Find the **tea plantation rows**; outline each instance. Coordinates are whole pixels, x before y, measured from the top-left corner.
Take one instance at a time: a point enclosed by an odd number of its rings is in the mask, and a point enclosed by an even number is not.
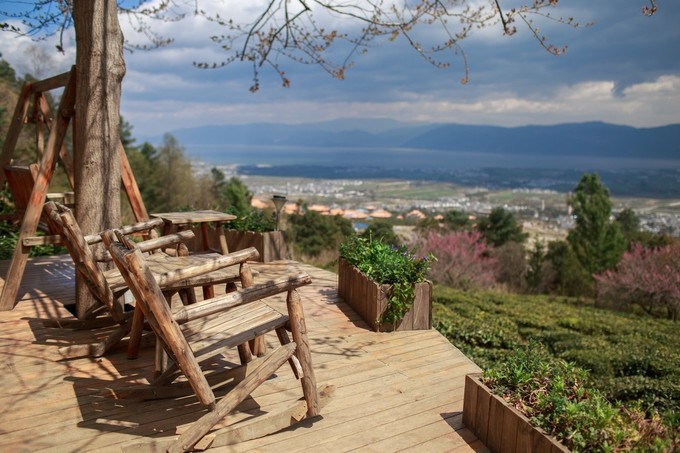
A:
[[[603,392],[610,401],[619,401],[629,404],[639,400],[642,409],[654,408],[663,413],[670,411],[680,414],[680,325],[670,321],[601,309],[579,300],[560,297],[518,295],[477,292],[469,293],[439,286],[435,288],[434,315],[435,327],[483,369],[500,359],[516,346],[535,340],[543,344],[556,357],[564,359],[590,371],[592,384]]]

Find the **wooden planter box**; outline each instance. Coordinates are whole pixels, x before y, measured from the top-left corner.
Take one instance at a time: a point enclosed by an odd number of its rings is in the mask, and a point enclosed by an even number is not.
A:
[[[413,305],[403,318],[396,326],[389,323],[378,323],[387,306],[387,299],[386,294],[390,285],[380,285],[369,279],[363,274],[340,257],[339,264],[339,273],[338,294],[348,304],[369,324],[374,331],[383,331],[426,330],[432,328],[432,284],[428,281],[416,284],[415,289],[415,299]]]
[[[227,244],[230,252],[235,251],[242,250],[249,247],[255,247],[261,255],[259,261],[264,262],[283,260],[287,259],[287,250],[284,235],[282,231],[277,231],[261,233],[249,232],[242,232],[234,230],[227,230],[225,233]]]
[[[463,424],[472,431],[481,442],[485,444],[490,451],[495,452],[522,453],[526,452],[545,453],[569,452],[569,450],[542,429],[532,426],[528,418],[511,406],[501,397],[492,393],[490,389],[482,383],[480,374],[466,375],[464,395]]]

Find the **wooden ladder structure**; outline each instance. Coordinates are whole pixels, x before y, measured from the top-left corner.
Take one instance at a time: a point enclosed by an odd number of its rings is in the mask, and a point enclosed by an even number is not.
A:
[[[14,309],[19,288],[32,246],[59,243],[61,239],[57,236],[36,236],[36,231],[38,226],[49,187],[58,159],[62,162],[67,174],[70,186],[74,189],[74,167],[73,158],[68,152],[64,142],[75,112],[76,86],[76,69],[74,65],[70,71],[41,81],[24,83],[10,124],[0,159],[0,169],[11,163],[23,125],[29,123],[35,123],[37,150],[39,161],[39,169],[27,208],[22,219],[19,238],[14,252],[0,297],[0,312]],[[149,218],[125,152],[121,143],[119,148],[122,182],[136,220],[145,221]],[[56,114],[54,118],[43,93],[63,87],[64,89]],[[0,188],[5,184],[5,173],[0,170]],[[45,128],[49,133],[47,143],[43,140]],[[28,111],[32,104],[32,112]]]

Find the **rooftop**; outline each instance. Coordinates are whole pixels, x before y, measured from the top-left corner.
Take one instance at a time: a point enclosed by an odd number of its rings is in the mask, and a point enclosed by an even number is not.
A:
[[[313,361],[319,385],[332,384],[336,387],[334,398],[322,410],[321,417],[269,436],[214,450],[219,451],[378,451],[487,451],[462,423],[464,375],[480,370],[435,330],[386,333],[373,333],[337,295],[337,275],[295,262],[256,265],[262,279],[280,267],[297,268],[311,274],[314,284],[300,289],[308,328]],[[194,397],[143,402],[108,399],[101,390],[109,385],[150,376],[154,348],[146,348],[137,360],[127,360],[123,350],[99,359],[61,360],[57,348],[66,344],[91,342],[93,332],[44,326],[44,320],[68,321],[73,318],[63,305],[74,304],[74,268],[68,256],[37,258],[29,260],[19,293],[21,300],[13,311],[0,312],[0,357],[3,371],[0,395],[0,450],[5,451],[133,451],[150,451],[154,440],[172,435],[198,418],[202,409]],[[240,413],[229,417],[228,421],[246,419],[263,411],[286,406],[299,397],[299,388],[289,367],[282,367],[276,377],[266,382],[239,406]],[[8,261],[1,261],[0,275],[6,275]]]

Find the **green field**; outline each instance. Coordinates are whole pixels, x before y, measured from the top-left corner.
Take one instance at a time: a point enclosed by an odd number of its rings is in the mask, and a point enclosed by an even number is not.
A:
[[[514,295],[495,293],[469,293],[438,286],[435,290],[434,318],[436,327],[453,343],[481,367],[486,368],[503,357],[511,350],[531,340],[538,340],[556,357],[572,362],[589,371],[594,385],[612,402],[618,401],[628,404],[640,401],[643,409],[654,408],[664,413],[680,413],[680,339],[677,322],[596,308],[589,303],[563,297]]]

